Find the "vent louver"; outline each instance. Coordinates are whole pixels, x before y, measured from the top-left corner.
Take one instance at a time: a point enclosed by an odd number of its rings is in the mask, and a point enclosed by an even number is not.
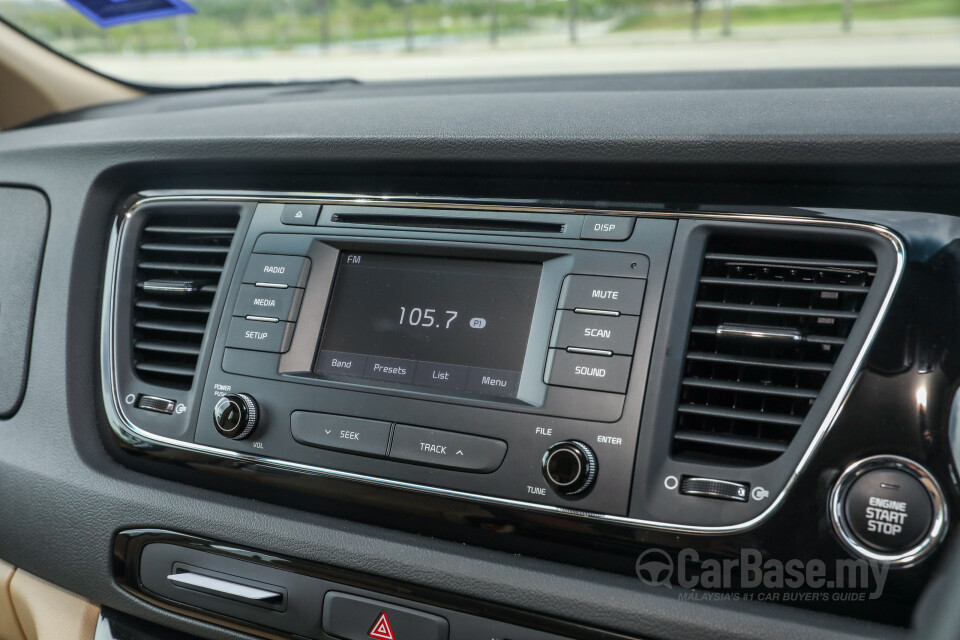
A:
[[[871,251],[855,245],[791,244],[790,248],[770,252],[775,243],[767,242],[765,247],[728,238],[715,238],[708,244],[703,262],[688,344],[672,450],[677,458],[703,462],[745,466],[769,463],[786,450],[817,398],[850,333],[875,276],[877,262]]]
[[[188,389],[192,383],[212,303],[238,222],[238,215],[209,213],[194,215],[155,213],[148,218],[142,231],[137,248],[135,286],[132,320],[134,369],[141,380],[166,387]]]

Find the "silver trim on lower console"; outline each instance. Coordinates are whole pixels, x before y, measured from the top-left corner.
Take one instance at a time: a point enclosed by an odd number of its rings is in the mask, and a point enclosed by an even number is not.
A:
[[[279,195],[242,192],[148,191],[121,217],[110,243],[108,278],[103,310],[107,321],[102,366],[108,371],[110,384],[104,386],[103,393],[111,427],[118,437],[133,444],[160,446],[207,454],[237,461],[282,468],[310,474],[328,476],[449,497],[594,520],[614,524],[696,534],[731,534],[751,529],[769,517],[780,505],[835,422],[850,392],[887,311],[901,278],[905,263],[905,248],[900,238],[890,230],[878,225],[841,220],[764,214],[722,213],[679,213],[502,205],[476,201],[440,201],[432,199],[397,198],[336,194],[300,193]],[[116,284],[120,242],[127,218],[144,204],[166,202],[300,203],[310,201],[317,204],[361,204],[367,206],[413,207],[443,209],[465,209],[503,212],[635,216],[677,219],[689,218],[745,222],[819,226],[872,232],[889,241],[897,254],[894,274],[865,340],[824,419],[782,490],[760,515],[735,525],[712,527],[653,521],[610,515],[441,488],[298,463],[182,441],[155,434],[136,426],[126,415],[119,395],[114,357]]]

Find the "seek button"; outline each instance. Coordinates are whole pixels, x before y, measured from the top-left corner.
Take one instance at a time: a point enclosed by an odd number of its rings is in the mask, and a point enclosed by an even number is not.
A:
[[[387,422],[313,412],[296,411],[291,414],[291,429],[294,439],[303,444],[329,449],[379,457],[385,456],[390,433],[391,424]]]

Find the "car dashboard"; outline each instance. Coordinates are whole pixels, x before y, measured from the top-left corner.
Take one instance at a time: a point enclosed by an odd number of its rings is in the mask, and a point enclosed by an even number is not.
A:
[[[951,548],[960,499],[956,468],[958,277],[958,76],[932,71],[912,74],[789,72],[607,78],[242,88],[154,96],[49,119],[0,134],[0,265],[0,332],[5,366],[0,378],[0,558],[101,606],[101,624],[121,637],[557,640],[567,638],[951,637],[956,555]]]

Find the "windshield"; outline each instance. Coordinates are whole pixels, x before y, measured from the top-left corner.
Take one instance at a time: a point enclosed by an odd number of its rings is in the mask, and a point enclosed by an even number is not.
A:
[[[451,78],[559,74],[597,74],[646,71],[683,71],[724,69],[927,66],[960,66],[960,0],[66,0],[0,0],[0,17],[53,48],[109,75],[148,86],[353,78],[360,80]]]

